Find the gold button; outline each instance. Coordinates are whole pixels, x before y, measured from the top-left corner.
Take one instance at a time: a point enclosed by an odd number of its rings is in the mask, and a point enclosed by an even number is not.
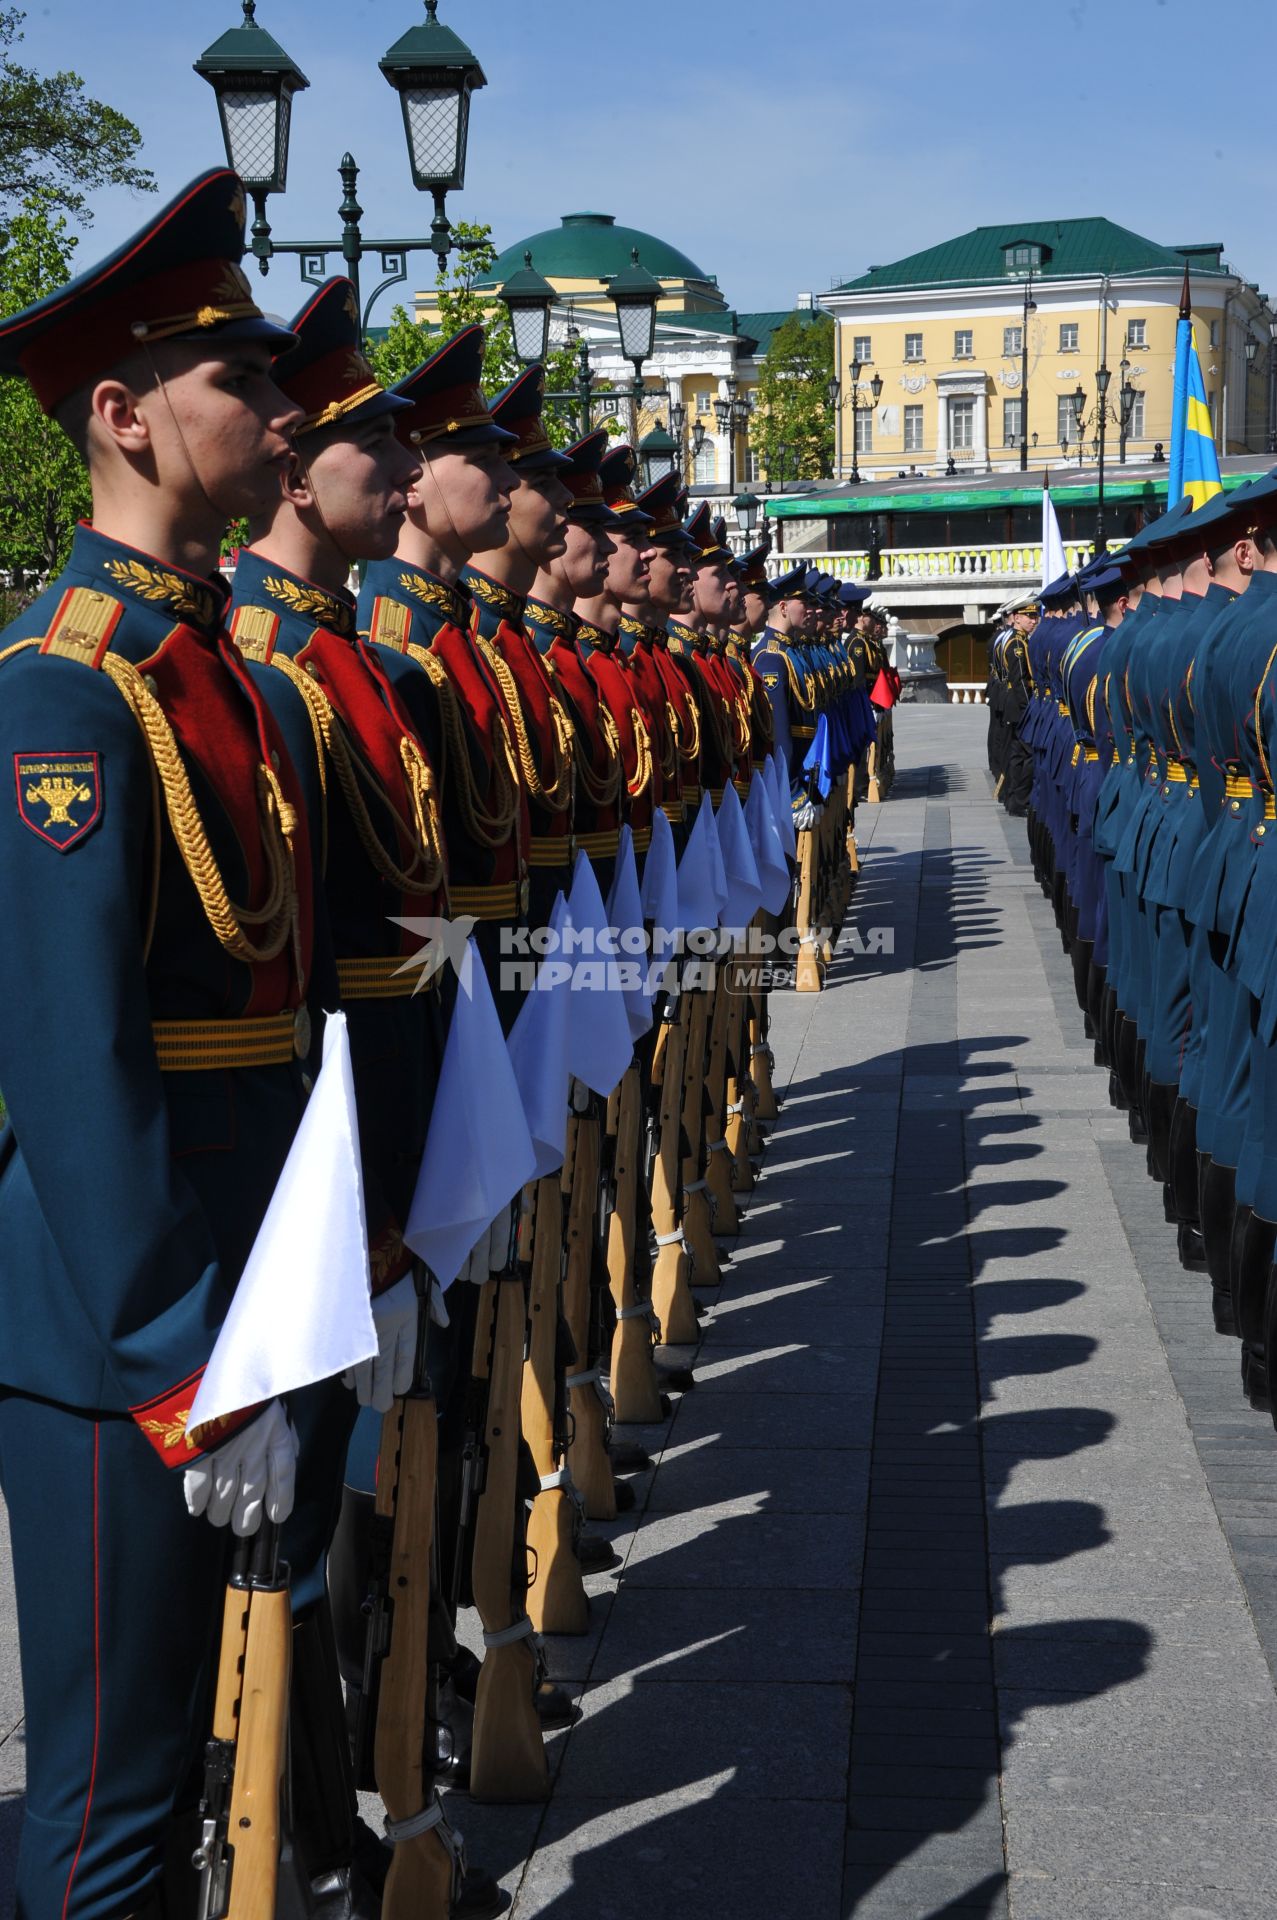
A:
[[[301,1074],[301,1081],[304,1092],[309,1096],[313,1090],[314,1083],[312,1077],[307,1073]]]
[[[1256,826],[1255,831],[1256,837],[1262,838],[1265,835],[1266,829],[1263,823]]]
[[[1240,802],[1235,799],[1230,803],[1231,811],[1234,815],[1240,814]]]
[[[149,674],[143,676],[144,684],[148,692],[153,696],[158,696],[158,684],[155,678]]]
[[[270,759],[272,767],[277,774],[280,770],[281,762],[278,750],[272,749],[270,753]]]

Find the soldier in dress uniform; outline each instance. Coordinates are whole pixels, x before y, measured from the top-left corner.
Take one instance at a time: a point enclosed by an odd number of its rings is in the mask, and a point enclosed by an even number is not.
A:
[[[8,1002],[23,1009],[0,1038],[5,1124],[0,1140],[0,1217],[10,1275],[0,1310],[0,1468],[13,1546],[26,1716],[27,1807],[16,1898],[22,1920],[113,1920],[161,1913],[159,1884],[169,1822],[198,1798],[204,1703],[222,1598],[226,1523],[243,1535],[291,1511],[296,1439],[279,1400],[191,1432],[191,1404],[304,1107],[311,1050],[313,870],[304,791],[274,720],[226,635],[217,557],[226,521],[273,501],[299,410],[271,381],[271,360],[293,337],[261,316],[241,270],[244,200],[238,176],[221,168],[199,177],[103,263],[0,327],[0,372],[24,378],[88,460],[95,520],[78,528],[67,567],[5,634],[2,715],[15,780],[0,830],[10,916],[2,963]]]
[[[282,389],[305,410],[295,434],[296,452],[272,511],[258,515],[236,567],[231,629],[300,766],[311,762],[323,800],[319,832],[324,854],[324,890],[341,999],[347,1014],[360,1133],[378,1357],[346,1383],[334,1381],[308,1395],[301,1439],[327,1460],[326,1484],[315,1486],[303,1539],[295,1518],[289,1549],[294,1578],[292,1771],[298,1816],[297,1837],[321,1914],[375,1913],[389,1855],[365,1828],[358,1827],[342,1695],[324,1577],[358,1404],[364,1465],[350,1473],[370,1488],[383,1414],[412,1385],[422,1276],[403,1240],[442,1059],[445,1018],[439,1001],[451,983],[437,970],[422,992],[420,973],[403,965],[421,946],[398,922],[406,917],[447,915],[447,878],[436,776],[440,740],[429,750],[378,656],[357,631],[355,600],[346,583],[355,562],[388,559],[400,538],[410,484],[421,478],[421,457],[397,438],[393,423],[412,403],[381,388],[361,350],[354,288],[335,278],[311,298],[292,322],[298,343],[275,366]],[[502,1902],[493,1884],[471,1874],[460,1899],[465,1913],[499,1912]],[[362,1593],[367,1567],[333,1567],[338,1592],[346,1578]]]
[[[1010,631],[1002,647],[1005,677],[1005,690],[1002,707],[1006,736],[1001,799],[1006,812],[1013,817],[1023,817],[1027,810],[1033,771],[1032,750],[1021,734],[1033,695],[1033,680],[1027,641],[1038,621],[1037,601],[1031,600],[1012,610]]]

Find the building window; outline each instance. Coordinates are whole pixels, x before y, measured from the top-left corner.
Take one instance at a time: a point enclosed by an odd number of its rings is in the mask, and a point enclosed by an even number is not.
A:
[[[761,474],[760,455],[756,448],[748,447],[745,454],[745,470],[744,477],[747,483],[756,484],[761,481]]]
[[[1007,247],[1004,251],[1007,270],[1013,272],[1039,268],[1042,261],[1042,250],[1040,245],[1025,243]]]
[[[1057,398],[1057,438],[1061,447],[1068,448],[1077,444],[1078,436],[1077,426],[1071,398],[1065,394]]]
[[[856,454],[863,454],[873,452],[873,408],[863,408],[856,411],[854,437]]]
[[[969,450],[973,447],[975,403],[971,397],[955,397],[949,401],[949,445],[952,450]]]
[[[1146,320],[1142,318],[1133,318],[1128,320],[1127,327],[1126,344],[1128,348],[1145,348],[1147,344],[1146,333]]]
[[[1209,344],[1212,349],[1217,349],[1219,345],[1219,320],[1212,320],[1209,324]]]
[[[903,412],[904,436],[904,452],[909,453],[920,453],[924,447],[924,409],[922,405],[905,405]]]
[[[1145,393],[1141,390],[1136,390],[1131,408],[1130,423],[1127,437],[1131,440],[1143,440],[1145,436]]]
[[[1003,399],[1003,446],[1007,448],[1018,448],[1021,437],[1022,415],[1022,399],[1018,397],[1013,399]]]
[[[905,334],[904,351],[904,358],[906,362],[923,360],[923,335],[919,332]]]
[[[852,349],[852,356],[853,360],[863,365],[872,363],[872,340],[870,335],[853,336]]]
[[[1023,331],[1022,326],[1004,326],[1003,335],[1003,355],[1017,357],[1022,353],[1023,343]]]
[[[713,485],[716,481],[716,447],[713,441],[707,437],[699,453],[695,456],[694,469],[694,482],[699,485]]]
[[[968,329],[955,330],[954,339],[954,358],[973,358],[973,331]]]
[[[1059,353],[1073,353],[1079,351],[1079,342],[1078,338],[1079,330],[1078,323],[1060,323],[1059,330]]]

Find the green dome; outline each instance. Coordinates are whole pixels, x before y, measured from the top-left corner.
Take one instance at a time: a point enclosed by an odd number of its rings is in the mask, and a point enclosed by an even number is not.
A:
[[[658,277],[712,281],[712,277],[681,251],[649,233],[616,224],[614,215],[594,212],[582,212],[562,216],[560,226],[525,238],[501,252],[483,286],[499,285],[523,268],[525,251],[531,252],[535,270],[550,280],[602,278],[630,267],[632,249],[638,249],[641,266]]]

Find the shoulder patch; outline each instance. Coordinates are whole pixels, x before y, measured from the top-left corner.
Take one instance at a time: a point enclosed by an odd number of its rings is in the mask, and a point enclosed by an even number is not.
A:
[[[41,653],[73,659],[97,669],[109,648],[116,627],[124,611],[124,604],[114,596],[90,588],[77,587],[66,590],[55,612],[47,634],[40,646]]]
[[[258,663],[270,663],[281,622],[280,617],[268,609],[256,606],[242,605],[235,608],[230,623],[230,635],[246,658]]]
[[[101,820],[103,802],[101,761],[97,751],[16,752],[13,757],[19,818],[31,831],[59,852],[66,852],[83,840]]]
[[[371,643],[385,646],[401,653],[406,650],[410,636],[412,617],[411,610],[403,603],[386,596],[378,595],[374,599],[368,637]]]

